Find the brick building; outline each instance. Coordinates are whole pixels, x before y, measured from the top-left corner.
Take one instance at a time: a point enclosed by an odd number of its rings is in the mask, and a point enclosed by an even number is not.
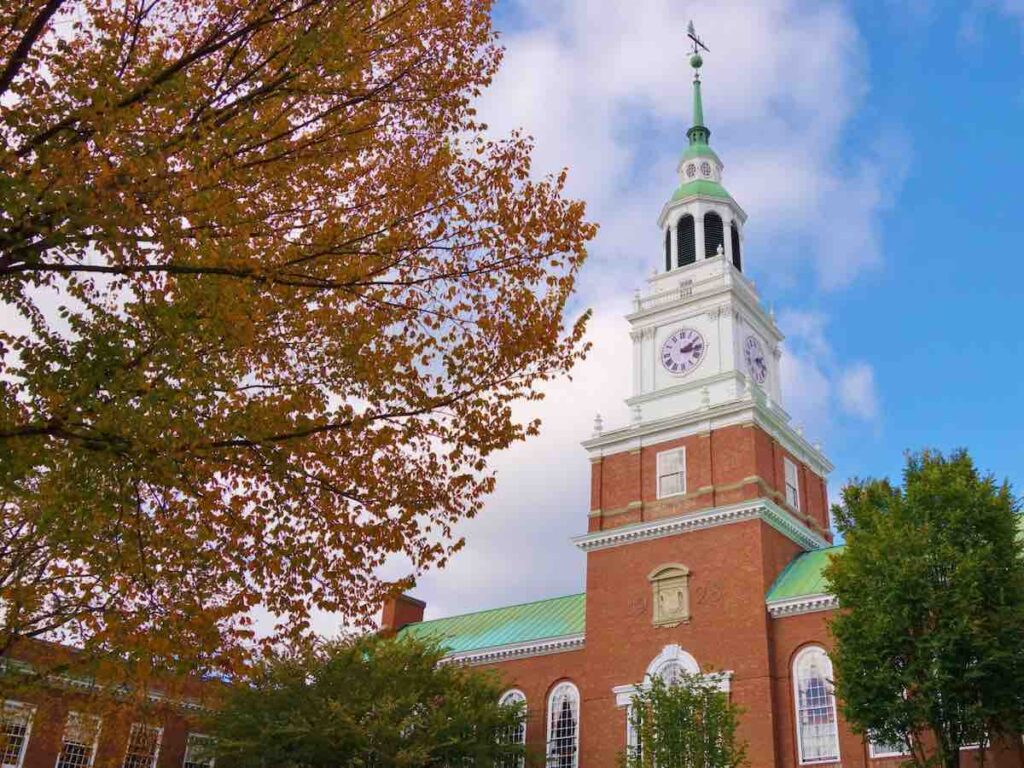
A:
[[[410,634],[443,638],[453,660],[499,669],[508,683],[507,697],[525,701],[528,716],[522,738],[557,768],[611,768],[630,742],[627,711],[633,689],[649,675],[671,676],[678,669],[709,674],[745,709],[740,732],[755,768],[809,765],[888,766],[899,764],[898,747],[867,743],[841,720],[832,691],[826,619],[836,603],[823,587],[822,568],[834,550],[825,483],[832,466],[819,446],[809,444],[784,411],[779,375],[781,331],[744,274],[743,229],[747,215],[722,185],[722,163],[710,146],[701,106],[700,55],[694,54],[693,124],[679,166],[680,184],[658,215],[664,251],[644,293],[638,292],[628,318],[633,345],[632,423],[606,430],[598,419],[593,436],[582,442],[592,467],[591,502],[584,532],[572,542],[587,554],[586,593],[424,622],[424,603],[405,597],[385,608],[384,626]],[[1019,743],[988,752],[987,760],[998,765],[1022,765]]]
[[[85,673],[81,665],[73,663],[74,650],[40,641],[23,642],[0,661],[0,705],[0,768],[213,768],[210,738],[202,733],[201,722],[220,684],[183,678],[154,681],[145,693],[113,682],[102,674]],[[43,676],[44,686],[27,682],[33,676]]]

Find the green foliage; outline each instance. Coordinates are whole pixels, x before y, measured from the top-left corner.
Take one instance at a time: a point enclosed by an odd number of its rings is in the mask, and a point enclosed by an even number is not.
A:
[[[274,660],[261,667],[249,686],[236,685],[211,725],[217,740],[216,764],[225,768],[311,768],[343,766],[390,768],[473,765],[479,768],[504,765],[523,754],[523,746],[504,744],[499,736],[515,726],[524,715],[519,706],[499,706],[500,682],[495,676],[455,665],[437,665],[444,653],[436,645],[416,640],[366,636],[330,643],[310,653]]]
[[[673,766],[701,766],[705,768],[736,768],[746,763],[746,746],[737,741],[736,734],[741,710],[720,691],[716,683],[698,675],[681,674],[668,684],[659,677],[650,678],[648,685],[634,695],[630,712],[631,725],[636,736],[636,743],[629,746],[621,761],[624,768],[649,768]]]
[[[981,476],[965,450],[946,457],[930,451],[908,457],[901,489],[884,480],[855,482],[846,487],[834,514],[847,545],[828,567],[825,574],[842,607],[830,624],[837,645],[832,655],[843,712],[856,731],[870,734],[875,740],[908,745],[915,765],[957,765],[960,746],[989,742],[997,736],[1020,731],[1024,683],[1024,558],[1018,538],[1017,504],[1007,484],[998,485],[991,476]]]

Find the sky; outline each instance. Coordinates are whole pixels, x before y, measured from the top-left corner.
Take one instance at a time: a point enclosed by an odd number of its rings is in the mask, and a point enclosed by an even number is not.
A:
[[[497,136],[520,127],[535,138],[535,174],[569,169],[568,194],[587,201],[589,216],[601,225],[570,313],[594,310],[589,333],[594,349],[570,380],[552,383],[543,402],[520,410],[543,420],[542,434],[495,457],[498,484],[483,513],[459,528],[467,544],[444,570],[422,575],[413,594],[427,602],[427,619],[583,591],[586,561],[569,540],[585,530],[589,500],[589,461],[579,442],[590,435],[596,412],[608,428],[627,422],[631,356],[625,315],[632,295],[662,258],[656,216],[676,185],[675,167],[689,125],[691,96],[685,30],[691,18],[710,49],[703,68],[705,121],[712,131],[711,144],[725,163],[724,184],[746,211],[744,266],[787,337],[783,361],[783,404],[812,441],[820,441],[836,467],[828,482],[832,502],[850,477],[899,477],[905,450],[968,448],[981,468],[1024,489],[1024,340],[1024,210],[1024,0],[871,0],[860,3],[792,0],[685,2],[678,0],[497,0],[496,21],[506,53],[502,70],[480,105],[480,114]]]

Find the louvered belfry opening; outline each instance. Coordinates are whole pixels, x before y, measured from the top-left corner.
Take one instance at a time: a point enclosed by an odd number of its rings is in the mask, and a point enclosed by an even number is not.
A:
[[[678,266],[683,266],[694,263],[696,258],[695,222],[693,216],[686,214],[678,221],[677,230]]]
[[[671,229],[669,226],[665,231],[665,267],[666,271],[671,271],[672,267],[671,250]]]
[[[731,233],[732,261],[733,265],[737,270],[742,271],[741,250],[739,228],[734,220],[731,224]]]
[[[710,258],[716,255],[720,246],[724,249],[724,228],[722,219],[720,215],[714,212],[708,212],[704,217],[705,258]]]

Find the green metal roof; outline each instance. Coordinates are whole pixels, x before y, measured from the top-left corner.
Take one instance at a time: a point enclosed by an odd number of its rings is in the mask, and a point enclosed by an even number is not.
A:
[[[678,187],[672,197],[672,202],[677,200],[696,195],[700,195],[729,200],[733,200],[728,192],[718,183],[713,181],[702,179],[698,179],[683,184]]]
[[[585,627],[585,593],[433,620],[408,625],[399,632],[404,636],[437,639],[452,653],[461,653],[508,645],[532,642],[582,634]]]
[[[832,555],[842,551],[843,545],[806,552],[798,555],[777,578],[769,590],[766,599],[769,602],[822,594],[827,592],[823,571]]]
[[[708,144],[691,144],[684,152],[681,158],[681,163],[691,159],[700,158],[710,158],[721,164],[719,157]]]

